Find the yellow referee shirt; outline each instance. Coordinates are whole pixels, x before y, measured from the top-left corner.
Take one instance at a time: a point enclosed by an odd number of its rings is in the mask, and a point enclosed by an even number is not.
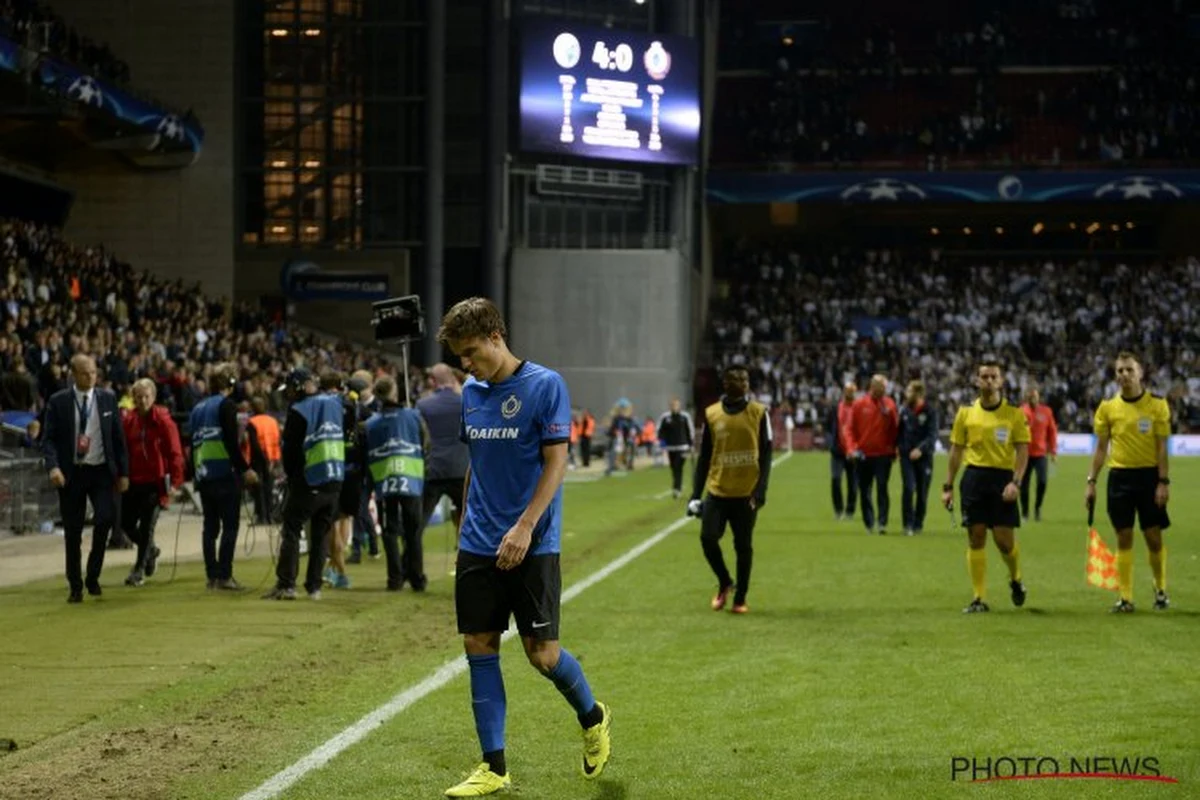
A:
[[[960,407],[956,415],[950,438],[951,444],[964,448],[966,466],[1011,470],[1015,469],[1015,444],[1029,444],[1031,438],[1027,419],[1022,411],[1003,400],[991,408],[985,408],[978,399],[970,406]]]
[[[1109,466],[1115,469],[1131,469],[1156,467],[1158,462],[1157,439],[1170,436],[1170,411],[1166,400],[1145,390],[1136,400],[1128,400],[1120,395],[1102,401],[1096,411],[1094,419],[1094,432],[1098,436],[1110,438]]]

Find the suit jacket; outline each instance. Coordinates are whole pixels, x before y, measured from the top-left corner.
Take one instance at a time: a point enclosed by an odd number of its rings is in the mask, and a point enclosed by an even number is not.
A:
[[[52,395],[46,406],[42,442],[46,470],[60,469],[70,484],[75,466],[76,430],[76,418],[78,414],[75,402],[73,389],[68,388]],[[114,478],[129,477],[128,450],[115,395],[110,391],[96,387],[94,391],[107,465]]]

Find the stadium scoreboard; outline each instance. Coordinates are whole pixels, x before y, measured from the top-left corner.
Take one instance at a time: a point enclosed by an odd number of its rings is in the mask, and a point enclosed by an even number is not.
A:
[[[698,58],[698,46],[694,40],[684,37],[576,25],[558,20],[527,20],[522,27],[520,75],[520,141],[522,150],[612,160],[694,166],[697,160],[701,121]]]

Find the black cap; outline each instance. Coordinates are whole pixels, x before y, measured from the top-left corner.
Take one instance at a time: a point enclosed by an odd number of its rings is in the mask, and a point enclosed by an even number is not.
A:
[[[349,389],[359,394],[360,394],[369,388],[369,382],[361,378],[352,378],[346,383]]]
[[[314,379],[310,370],[300,367],[292,370],[287,374],[284,384],[277,388],[281,390],[287,389],[297,392],[302,391],[305,384]]]

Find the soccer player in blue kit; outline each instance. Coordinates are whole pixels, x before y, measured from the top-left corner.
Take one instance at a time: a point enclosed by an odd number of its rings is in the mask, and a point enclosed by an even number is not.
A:
[[[470,456],[455,578],[456,615],[469,666],[473,713],[484,759],[469,777],[446,791],[447,797],[474,797],[492,794],[512,786],[505,759],[506,700],[499,655],[502,635],[514,616],[528,661],[554,684],[575,710],[583,730],[582,774],[589,779],[599,777],[609,758],[611,715],[606,705],[596,702],[578,661],[558,643],[561,580],[559,557],[562,525],[562,484],[567,466],[572,409],[563,377],[548,368],[516,358],[507,347],[505,322],[495,305],[485,298],[471,298],[455,304],[445,315],[437,338],[455,353],[470,376],[462,389],[462,436],[469,446]]]

